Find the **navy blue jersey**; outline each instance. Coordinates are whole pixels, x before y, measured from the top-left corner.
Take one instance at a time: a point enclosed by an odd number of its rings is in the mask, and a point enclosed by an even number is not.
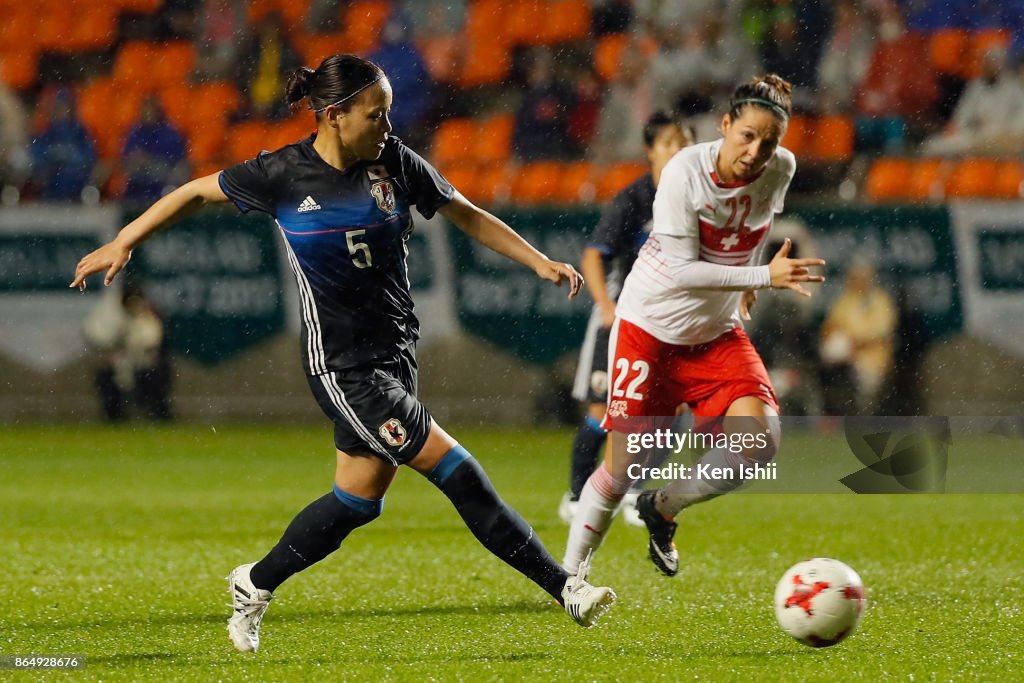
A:
[[[610,297],[615,301],[621,291],[624,280],[634,263],[651,230],[653,219],[653,203],[656,191],[652,176],[649,172],[619,192],[603,210],[588,244],[602,252],[606,270],[606,286]]]
[[[309,375],[318,375],[396,356],[399,351],[412,345],[419,336],[419,324],[415,315],[406,266],[406,242],[413,228],[412,205],[427,219],[452,198],[454,190],[436,169],[396,138],[389,137],[379,160],[358,163],[342,172],[328,164],[314,151],[312,137],[224,170],[218,180],[223,191],[244,212],[255,209],[273,215],[285,239],[289,259],[297,280],[301,304],[303,362]]]

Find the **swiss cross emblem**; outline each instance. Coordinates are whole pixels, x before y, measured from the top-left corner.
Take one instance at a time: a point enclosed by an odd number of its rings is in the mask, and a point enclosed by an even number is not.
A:
[[[370,191],[381,211],[388,213],[394,212],[396,207],[396,203],[394,191],[394,187],[391,181],[386,179],[374,183],[371,187]]]
[[[753,229],[747,226],[719,228],[712,224],[703,220],[699,220],[699,228],[702,245],[721,252],[748,252],[757,246],[765,234],[769,225]]]
[[[391,418],[381,425],[379,429],[379,433],[382,439],[392,447],[398,447],[404,444],[406,439],[406,430],[400,421],[395,418]]]

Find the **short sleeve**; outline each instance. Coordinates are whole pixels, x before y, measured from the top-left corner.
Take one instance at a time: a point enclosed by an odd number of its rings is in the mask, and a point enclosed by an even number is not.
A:
[[[222,190],[236,205],[243,214],[253,209],[273,215],[275,210],[274,185],[268,173],[267,164],[270,153],[262,152],[255,158],[226,169],[219,175],[219,183]]]
[[[451,201],[455,191],[452,185],[428,162],[399,140],[395,139],[396,151],[411,203],[416,205],[418,211],[425,219],[430,219],[440,207]]]
[[[688,172],[691,166],[687,163],[688,155],[678,154],[664,167],[657,189],[653,206],[653,225],[652,232],[678,237],[698,236],[697,213],[693,205],[693,174]]]
[[[606,256],[611,257],[615,256],[620,249],[635,208],[628,191],[624,190],[616,195],[613,199],[603,210],[587,245],[597,249]]]

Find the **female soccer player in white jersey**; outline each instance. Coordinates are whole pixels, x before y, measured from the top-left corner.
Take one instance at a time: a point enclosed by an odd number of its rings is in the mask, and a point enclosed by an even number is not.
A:
[[[725,435],[729,446],[709,450],[698,464],[716,468],[717,478],[680,478],[660,489],[643,492],[636,506],[650,533],[649,554],[659,569],[669,577],[678,571],[674,517],[685,507],[732,490],[742,482],[722,473],[773,459],[779,442],[778,404],[764,365],[741,326],[760,288],[785,288],[809,297],[803,283],[824,281],[809,268],[824,265],[821,259],[788,259],[790,244],[787,240],[767,266],[757,265],[775,214],[782,211],[785,194],[795,171],[794,154],[778,145],[785,133],[791,109],[791,85],[776,75],[767,75],[737,87],[721,123],[722,139],[682,149],[665,167],[655,195],[652,232],[625,283],[618,302],[610,340],[609,363],[610,390],[604,426],[612,431],[608,456],[584,486],[568,540],[563,566],[571,569],[600,544],[621,499],[643,460],[629,442],[654,424],[649,418],[674,415],[677,405],[686,402],[695,414],[697,428],[713,435]]]
[[[428,163],[390,134],[391,85],[379,66],[352,55],[335,55],[323,61],[317,69],[299,68],[288,81],[287,100],[294,105],[306,101],[315,113],[316,134],[215,174],[193,180],[159,200],[112,241],[80,260],[72,286],[84,288],[87,276],[105,270],[106,285],[125,266],[134,247],[190,209],[209,202],[233,201],[242,212],[255,210],[271,214],[280,228],[298,285],[302,310],[302,355],[310,388],[323,411],[333,422],[337,455],[333,489],[296,515],[277,545],[260,561],[239,566],[228,577],[234,612],[227,626],[232,643],[242,652],[258,649],[260,621],[275,590],[284,580],[333,553],[350,532],[381,515],[384,495],[402,464],[424,475],[448,497],[472,532],[487,549],[542,587],[582,626],[591,626],[616,599],[613,591],[586,583],[586,562],[574,573],[563,570],[520,516],[500,499],[478,462],[436,423],[418,399],[415,344],[420,332],[409,289],[406,242],[413,228],[411,206],[428,218],[437,211],[480,243],[534,270],[540,278],[570,287],[570,297],[579,293],[583,280],[571,265],[551,261],[497,218],[471,204]]]

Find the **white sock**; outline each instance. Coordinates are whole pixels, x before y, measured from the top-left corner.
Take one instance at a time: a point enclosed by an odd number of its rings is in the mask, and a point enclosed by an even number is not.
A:
[[[604,467],[600,465],[588,479],[581,492],[577,509],[570,528],[566,549],[562,565],[565,570],[574,575],[590,550],[596,550],[602,542],[628,486],[614,480]]]
[[[695,465],[690,478],[675,480],[658,490],[655,500],[657,510],[667,517],[675,517],[681,510],[690,505],[711,499],[729,492],[740,486],[742,482],[738,477],[717,479],[701,478],[697,476],[699,465],[707,465],[711,468],[720,468],[733,470],[746,460],[741,453],[733,453],[727,448],[715,448],[703,455]]]

